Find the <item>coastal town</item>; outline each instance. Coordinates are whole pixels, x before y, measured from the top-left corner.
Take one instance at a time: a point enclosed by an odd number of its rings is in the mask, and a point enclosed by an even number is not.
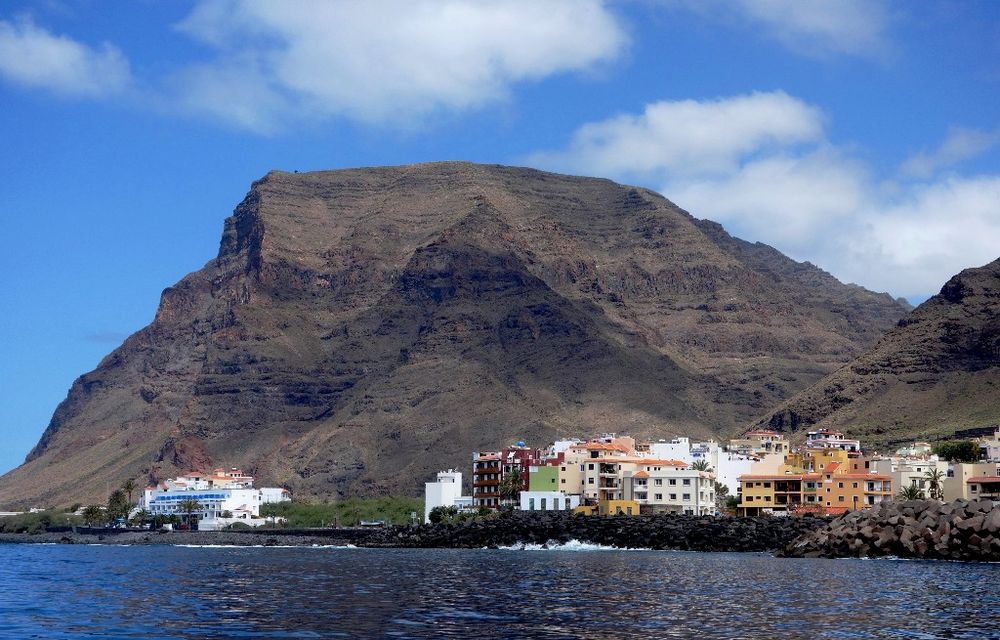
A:
[[[713,440],[697,442],[685,437],[647,441],[610,433],[586,439],[559,439],[540,449],[520,441],[503,449],[472,452],[469,485],[460,469],[441,470],[424,488],[422,522],[427,523],[487,517],[496,512],[556,512],[606,516],[673,515],[704,516],[732,515],[742,517],[804,515],[838,516],[852,511],[867,510],[889,501],[930,500],[941,502],[983,499],[1000,500],[1000,427],[994,425],[955,432],[955,439],[940,443],[914,442],[891,453],[866,452],[861,441],[827,429],[810,431],[798,446],[776,431],[755,429],[722,444]],[[138,526],[214,531],[285,525],[286,519],[263,507],[290,503],[293,495],[287,487],[255,487],[255,478],[237,468],[193,471],[140,488],[131,480],[111,493],[107,506],[76,506],[72,511],[84,524],[115,527]],[[385,525],[385,518],[356,524]],[[0,512],[0,517],[20,515],[16,512]],[[413,512],[408,525],[418,520]]]
[[[894,499],[970,500],[980,498],[1000,499],[1000,427],[995,425],[956,432],[956,438],[971,438],[975,461],[955,461],[933,452],[931,443],[917,441],[890,454],[866,453],[860,440],[848,438],[841,432],[823,429],[809,432],[804,443],[797,447],[776,431],[755,429],[723,445],[714,441],[694,442],[684,437],[642,443],[631,437],[606,434],[587,440],[571,439],[555,441],[543,449],[529,447],[522,441],[501,450],[473,452],[472,457],[471,495],[463,495],[463,472],[451,469],[439,472],[434,482],[426,482],[424,522],[434,521],[436,513],[469,513],[507,508],[525,511],[571,511],[583,514],[617,515],[664,514],[715,515],[728,512],[743,516],[776,515],[840,515],[849,511],[867,509]]]

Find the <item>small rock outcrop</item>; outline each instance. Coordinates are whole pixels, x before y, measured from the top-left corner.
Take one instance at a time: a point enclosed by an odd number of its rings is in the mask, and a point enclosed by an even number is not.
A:
[[[884,503],[877,509],[851,512],[830,522],[828,526],[808,533],[786,545],[777,555],[785,557],[867,557],[893,556],[909,558],[971,561],[1000,561],[1000,503],[987,499],[969,501],[959,500],[949,503],[926,500]]]

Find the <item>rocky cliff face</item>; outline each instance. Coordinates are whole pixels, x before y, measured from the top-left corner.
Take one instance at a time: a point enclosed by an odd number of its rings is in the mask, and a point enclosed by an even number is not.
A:
[[[952,434],[955,429],[986,425],[1000,421],[1000,259],[980,268],[967,269],[949,280],[937,295],[926,301],[889,333],[870,351],[785,403],[759,423],[788,433],[815,427],[840,428],[873,444],[892,445],[917,438],[927,439]]]
[[[0,504],[60,504],[101,499],[106,485],[129,477],[156,478],[211,465],[241,466],[267,482],[286,484],[302,496],[415,492],[439,467],[468,466],[470,451],[524,439],[541,443],[559,435],[611,430],[661,437],[727,435],[869,348],[907,310],[888,296],[845,285],[811,265],[794,262],[769,247],[733,239],[714,223],[696,220],[656,193],[609,182],[509,167],[437,163],[414,166],[292,174],[274,171],[258,182],[226,222],[218,257],[164,292],[154,321],[76,381],[25,464],[0,479]]]

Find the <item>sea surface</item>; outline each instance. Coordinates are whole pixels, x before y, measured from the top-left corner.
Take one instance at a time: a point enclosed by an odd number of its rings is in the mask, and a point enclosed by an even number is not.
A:
[[[350,548],[0,545],[0,638],[474,638],[488,640],[500,638],[812,638],[973,638],[979,640],[1000,638],[1000,565],[891,560],[776,559],[764,554],[718,554],[602,549],[572,543],[560,549],[440,550],[387,550]]]

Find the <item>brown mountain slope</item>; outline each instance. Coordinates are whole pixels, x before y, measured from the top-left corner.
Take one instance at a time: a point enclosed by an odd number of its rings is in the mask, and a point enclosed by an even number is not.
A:
[[[778,410],[759,423],[790,433],[813,426],[840,428],[874,445],[889,445],[908,440],[950,435],[956,429],[1000,422],[1000,259],[983,267],[964,270],[946,283],[939,294],[924,302],[869,352],[783,404]]]
[[[772,249],[732,239],[717,225],[696,220],[654,192],[597,179],[563,176],[526,169],[453,163],[293,174],[274,172],[257,182],[226,224],[218,257],[165,292],[155,319],[75,383],[25,464],[0,479],[0,505],[97,500],[107,486],[129,476],[158,477],[212,464],[243,466],[265,481],[287,484],[302,496],[415,491],[439,467],[466,466],[473,448],[496,447],[521,437],[540,443],[559,435],[614,430],[643,434],[705,436],[733,431],[867,349],[907,311],[888,296],[841,284],[812,265],[795,263]]]

